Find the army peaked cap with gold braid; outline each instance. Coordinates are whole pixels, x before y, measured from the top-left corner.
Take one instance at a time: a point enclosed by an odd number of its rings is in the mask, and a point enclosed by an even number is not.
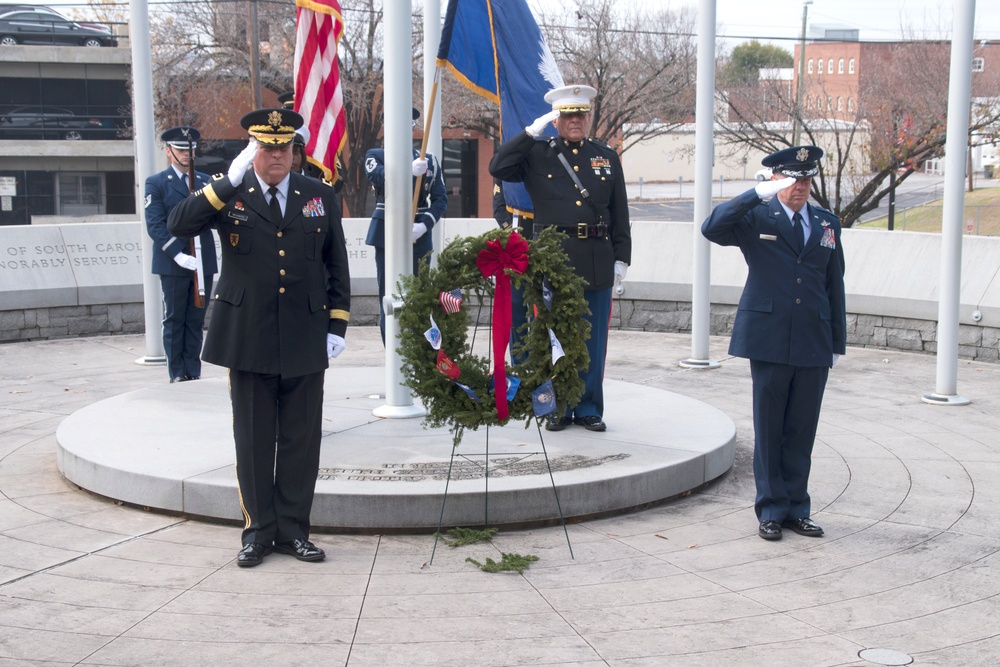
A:
[[[304,119],[297,113],[288,109],[258,109],[243,116],[240,122],[243,128],[262,145],[283,145],[291,143],[295,136],[295,131],[304,125]]]

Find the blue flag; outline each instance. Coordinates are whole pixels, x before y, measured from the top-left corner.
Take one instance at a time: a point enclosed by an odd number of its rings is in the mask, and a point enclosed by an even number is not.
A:
[[[532,402],[534,414],[539,417],[549,414],[555,411],[556,407],[556,402],[552,380],[548,380],[532,392]]]
[[[558,66],[524,0],[449,0],[437,61],[438,66],[447,66],[461,83],[474,92],[496,103],[500,109],[501,142],[506,141],[522,131],[537,118],[551,111],[551,106],[542,99],[549,90],[564,85]],[[504,182],[503,189],[508,206],[530,217],[533,210],[529,196],[521,183]],[[555,128],[549,127],[546,132],[555,137]]]

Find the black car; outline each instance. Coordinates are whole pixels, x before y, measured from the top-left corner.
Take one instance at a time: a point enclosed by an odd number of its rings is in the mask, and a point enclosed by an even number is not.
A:
[[[22,44],[73,45],[92,46],[116,46],[118,42],[109,29],[99,25],[77,23],[48,8],[19,5],[0,5],[0,45],[7,46]]]
[[[99,119],[76,116],[69,109],[46,106],[42,107],[20,107],[0,116],[0,139],[25,139],[80,140],[86,138],[99,138],[104,128]]]

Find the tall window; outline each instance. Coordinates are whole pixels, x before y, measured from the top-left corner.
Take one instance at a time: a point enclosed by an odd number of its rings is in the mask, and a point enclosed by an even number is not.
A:
[[[814,73],[814,63],[813,59],[809,59],[807,64],[808,74],[811,75]]]
[[[838,62],[838,74],[843,74],[844,72],[844,60],[842,57]]]
[[[983,72],[985,68],[985,61],[983,57],[974,57],[972,63],[973,61],[972,70],[974,72]]]
[[[855,72],[855,59],[851,58],[849,61],[848,69],[848,73],[853,75]]]
[[[821,75],[823,74],[824,66],[824,60],[820,58],[817,62],[818,64],[818,74]]]
[[[843,110],[843,98],[839,96],[838,95],[837,102],[837,110],[838,112]]]
[[[854,101],[852,97],[848,97],[848,112],[852,114],[855,110],[855,106]]]
[[[829,74],[833,74],[834,72],[834,61],[832,58],[828,61],[828,65],[827,72]]]

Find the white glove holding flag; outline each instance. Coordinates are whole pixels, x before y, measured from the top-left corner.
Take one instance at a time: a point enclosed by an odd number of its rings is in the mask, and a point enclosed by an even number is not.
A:
[[[622,261],[615,261],[614,268],[614,275],[616,280],[620,282],[624,280],[627,273],[628,265]]]
[[[346,342],[343,337],[327,333],[327,354],[330,359],[335,358],[341,354],[346,348]]]
[[[763,181],[755,186],[755,191],[758,197],[763,200],[776,194],[780,191],[792,186],[796,183],[796,179],[791,177],[787,177],[779,180],[773,180]]]
[[[227,174],[231,184],[235,187],[239,185],[242,181],[245,173],[257,153],[258,145],[255,139],[251,139],[247,147],[235,158],[231,164]]]
[[[180,252],[172,258],[180,267],[192,271],[196,271],[199,267],[197,259],[193,256]]]
[[[416,222],[418,223],[413,223],[411,235],[412,239],[411,243],[416,243],[428,230],[426,224],[422,222]]]
[[[543,134],[545,130],[560,114],[556,109],[536,119],[532,124],[526,126],[525,130],[529,135],[535,138],[539,138]]]
[[[428,159],[424,158],[425,159],[415,159],[412,164],[412,170],[413,176],[419,177],[424,175],[428,172],[429,168],[429,163]]]

